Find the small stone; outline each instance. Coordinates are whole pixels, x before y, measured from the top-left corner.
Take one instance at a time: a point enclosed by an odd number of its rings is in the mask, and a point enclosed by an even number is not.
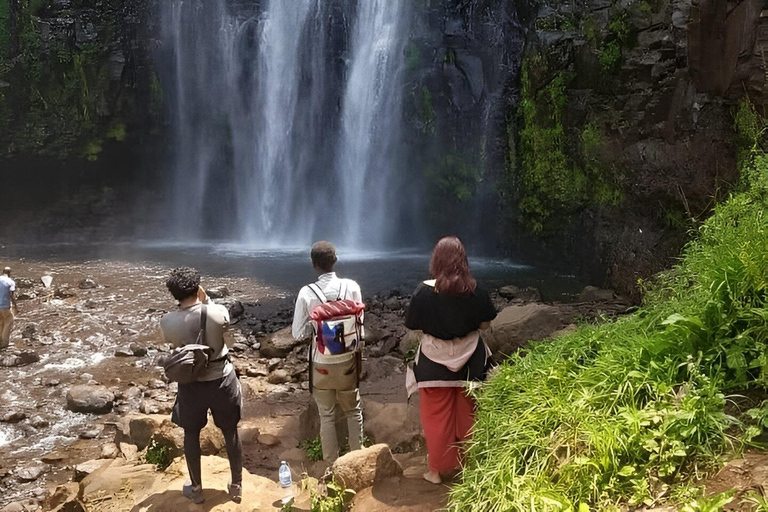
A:
[[[220,299],[229,296],[230,292],[226,286],[219,286],[217,287],[213,287],[206,290],[207,295],[212,299]]]
[[[21,482],[31,482],[36,480],[40,478],[46,470],[47,466],[40,464],[33,464],[26,466],[19,469],[16,472],[17,479]]]
[[[0,509],[0,512],[26,512],[26,507],[20,502],[13,502]]]
[[[17,278],[15,281],[17,288],[24,289],[29,289],[34,287],[34,283],[31,279],[27,278]]]
[[[54,451],[47,454],[41,457],[41,461],[46,464],[50,464],[55,465],[60,463],[66,459],[68,455],[66,453],[58,451]]]
[[[284,370],[274,370],[268,377],[267,380],[270,384],[285,384],[291,380],[290,375]]]
[[[103,445],[100,458],[105,459],[117,459],[120,455],[120,451],[118,447],[115,443],[108,443]]]
[[[93,375],[89,373],[84,373],[79,376],[79,379],[87,382],[88,381],[93,380]]]
[[[48,379],[44,381],[44,385],[48,387],[54,387],[59,386],[61,382],[60,379]]]
[[[147,355],[148,351],[146,347],[134,342],[129,345],[129,348],[132,352],[133,356],[138,357],[143,357]]]
[[[272,447],[278,445],[280,442],[279,438],[273,435],[269,434],[259,434],[257,438],[258,443],[267,446]]]
[[[87,476],[94,472],[100,468],[108,462],[102,459],[102,460],[97,459],[88,461],[78,464],[74,468],[74,476],[73,480],[76,482],[80,482]]]
[[[275,370],[279,368],[280,367],[282,363],[282,359],[278,358],[271,358],[273,359],[269,359],[267,368],[270,372]]]
[[[232,351],[235,352],[243,352],[247,350],[249,346],[243,343],[235,343],[232,347]]]
[[[20,351],[22,352],[11,353],[0,357],[0,367],[15,367],[26,366],[40,361],[40,357],[35,351]]]
[[[97,285],[95,281],[91,278],[85,278],[78,283],[78,287],[81,289],[93,289],[97,288]]]
[[[127,461],[134,461],[138,460],[138,449],[135,444],[125,443],[119,443],[119,448],[121,452]]]
[[[120,347],[116,349],[115,350],[115,354],[114,352],[115,357],[132,357],[134,356],[134,352],[128,347]]]
[[[100,428],[95,428],[86,430],[82,432],[80,432],[79,437],[82,439],[94,439],[98,437],[102,432],[102,428],[98,427]]]
[[[265,377],[269,375],[267,368],[261,365],[255,365],[253,366],[249,366],[246,370],[246,375],[250,377]]]
[[[239,301],[235,301],[227,307],[231,318],[234,319],[239,317],[243,315],[245,311],[243,304]]]
[[[139,408],[140,412],[144,414],[165,414],[171,412],[173,405],[161,403],[155,400],[151,399],[145,399],[141,401]]]
[[[69,298],[77,296],[76,295],[75,291],[67,285],[61,285],[55,289],[54,293],[54,297],[60,299],[64,299]]]
[[[104,414],[112,410],[114,400],[114,396],[105,386],[80,385],[76,385],[69,390],[66,397],[68,409],[74,412]]]
[[[384,301],[384,306],[388,309],[395,311],[401,309],[401,305],[400,300],[396,297],[391,297]]]
[[[595,302],[610,301],[614,299],[614,293],[612,290],[608,290],[600,289],[596,287],[592,286],[586,286],[579,295],[579,300],[583,302]]]
[[[167,388],[167,384],[163,381],[159,379],[149,379],[147,382],[147,387],[151,389],[165,389]]]
[[[50,426],[50,422],[46,419],[43,417],[38,415],[31,418],[30,423],[31,426],[38,429],[45,428],[49,426]]]
[[[27,324],[22,331],[22,338],[25,339],[32,339],[34,338],[37,331],[37,328],[35,324]]]
[[[23,420],[27,417],[25,413],[18,411],[14,411],[5,414],[0,418],[0,422],[7,423],[17,423]]]

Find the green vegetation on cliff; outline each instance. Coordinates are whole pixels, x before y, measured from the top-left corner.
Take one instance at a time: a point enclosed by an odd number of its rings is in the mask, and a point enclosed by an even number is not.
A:
[[[524,226],[534,233],[553,230],[562,223],[562,219],[572,214],[580,208],[589,205],[616,204],[621,198],[615,177],[600,164],[599,152],[603,137],[598,124],[588,122],[585,126],[567,128],[568,85],[574,77],[572,73],[561,71],[553,74],[544,56],[532,55],[523,63],[520,108],[520,131],[519,158],[509,158],[510,173],[516,175],[518,204]],[[515,162],[519,162],[519,167],[515,169]]]
[[[123,141],[129,133],[130,120],[147,114],[140,112],[141,106],[131,99],[132,90],[121,80],[126,58],[120,50],[119,17],[124,0],[105,0],[92,9],[63,8],[50,0],[22,0],[18,2],[17,22],[14,35],[8,22],[10,0],[0,0],[0,69],[0,156],[27,155],[60,158],[79,157],[91,160],[97,159],[106,140]],[[8,40],[12,37],[19,41],[18,50],[12,54]]]
[[[581,326],[577,332],[559,339],[536,343],[501,366],[477,396],[479,410],[462,482],[451,491],[450,509],[458,512],[578,510],[617,510],[620,503],[652,505],[664,499],[691,500],[675,491],[695,476],[716,466],[718,455],[749,443],[768,423],[768,408],[762,407],[740,415],[738,408],[726,408],[729,390],[757,389],[763,392],[768,384],[768,247],[768,157],[760,148],[766,124],[746,102],[737,115],[736,126],[744,149],[741,154],[742,183],[740,191],[716,207],[714,214],[701,226],[676,267],[660,275],[647,290],[644,305],[635,314],[614,322]]]

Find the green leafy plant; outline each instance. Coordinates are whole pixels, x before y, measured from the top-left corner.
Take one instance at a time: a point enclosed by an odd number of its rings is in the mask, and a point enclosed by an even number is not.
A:
[[[171,464],[172,460],[169,448],[156,442],[155,440],[151,440],[145,452],[144,459],[148,464],[154,464],[158,470],[164,470]]]
[[[326,494],[322,495],[314,492],[311,495],[311,512],[344,512],[348,510],[350,504],[356,493],[350,489],[346,489],[334,482],[329,482],[326,488]]]
[[[724,509],[723,507],[734,500],[734,491],[729,491],[710,497],[702,497],[682,507],[680,512],[718,512]]]
[[[754,491],[750,491],[741,497],[742,502],[748,503],[754,506],[754,508],[752,508],[752,512],[768,512],[768,499],[761,493]]]
[[[300,444],[300,448],[304,449],[306,451],[308,459],[311,461],[317,461],[322,460],[323,456],[322,449],[322,445],[320,437],[318,437],[311,439],[305,441]]]

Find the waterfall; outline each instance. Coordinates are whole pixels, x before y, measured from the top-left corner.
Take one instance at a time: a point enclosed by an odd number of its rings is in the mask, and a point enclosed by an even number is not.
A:
[[[392,168],[399,162],[398,139],[401,116],[402,94],[401,75],[406,29],[403,13],[405,0],[364,0],[359,5],[353,40],[352,60],[344,98],[338,169],[347,207],[344,240],[349,245],[357,244],[376,245],[393,229],[392,206],[398,204],[397,190],[390,181]]]
[[[320,236],[348,246],[383,246],[391,240],[400,206],[395,196],[403,172],[398,144],[401,121],[403,49],[408,35],[406,0],[238,0],[171,0],[163,3],[160,79],[173,133],[171,157],[169,217],[173,233],[184,240],[229,239],[257,246],[304,246]]]

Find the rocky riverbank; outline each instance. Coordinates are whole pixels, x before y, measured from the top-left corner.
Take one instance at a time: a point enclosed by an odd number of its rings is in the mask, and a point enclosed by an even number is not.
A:
[[[10,510],[54,509],[54,502],[68,497],[67,488],[61,487],[52,502],[50,492],[70,482],[69,490],[84,491],[80,480],[108,463],[113,470],[144,463],[150,441],[166,447],[172,457],[180,455],[179,431],[167,421],[176,388],[164,382],[155,359],[166,350],[157,327],[160,316],[175,306],[163,284],[169,268],[150,263],[139,265],[112,261],[62,262],[52,261],[10,261],[19,289],[20,313],[13,334],[11,348],[0,355],[0,504]],[[322,462],[311,462],[299,443],[316,438],[320,424],[308,393],[306,346],[291,339],[289,331],[294,295],[250,279],[205,277],[203,283],[217,302],[227,305],[232,316],[233,358],[245,390],[246,404],[242,426],[246,468],[254,478],[275,480],[279,460],[289,460],[297,472],[321,478],[327,468]],[[395,289],[384,296],[368,297],[366,364],[362,390],[365,406],[366,430],[370,439],[389,445],[405,472],[406,484],[440,504],[445,492],[418,488],[417,481],[425,459],[416,403],[407,403],[404,388],[405,360],[413,355],[415,335],[404,328],[402,318],[410,298]],[[628,306],[608,291],[587,289],[575,304],[545,304],[538,302],[538,291],[507,286],[492,295],[501,313],[486,337],[500,355],[522,347],[526,340],[544,338],[602,314],[611,316],[625,311]],[[389,482],[390,491],[362,492],[358,499],[382,500],[405,506]],[[215,428],[206,435],[206,454],[217,455],[224,446]],[[92,482],[92,506],[87,510],[119,510],[95,507],[106,491]],[[170,485],[176,480],[165,475],[161,480]],[[52,276],[49,288],[40,278]]]

